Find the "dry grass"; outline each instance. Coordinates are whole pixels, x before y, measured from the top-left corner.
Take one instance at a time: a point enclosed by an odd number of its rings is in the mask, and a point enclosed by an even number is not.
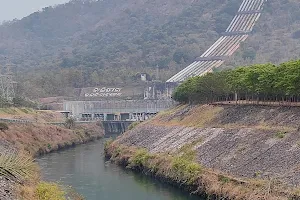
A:
[[[28,120],[35,121],[39,123],[52,122],[64,122],[64,116],[59,113],[51,111],[46,111],[36,110],[29,108],[15,108],[11,107],[9,108],[0,108],[0,118],[19,119],[24,120]]]
[[[46,183],[40,182],[40,175],[38,167],[33,161],[32,157],[40,154],[50,152],[65,147],[87,142],[103,136],[104,130],[95,123],[91,124],[85,124],[77,126],[70,130],[63,127],[45,124],[45,122],[58,121],[60,119],[64,120],[59,113],[55,113],[51,111],[36,111],[31,109],[21,108],[5,108],[0,110],[0,118],[23,119],[36,121],[38,123],[28,124],[8,124],[8,130],[0,131],[0,136],[1,140],[5,141],[14,146],[12,151],[0,151],[0,176],[4,176],[16,182],[16,192],[18,199],[31,200],[41,200],[45,199],[50,200],[65,200],[66,198],[74,200],[81,200],[84,198],[69,187],[63,187],[53,183]]]
[[[39,153],[46,153],[52,151],[57,150],[62,147],[66,146],[70,146],[74,144],[84,143],[90,140],[93,140],[99,137],[103,136],[104,132],[100,127],[94,124],[82,125],[75,127],[75,129],[71,130],[65,128],[52,125],[42,124],[9,124],[9,130],[0,132],[0,138],[9,142],[14,145],[19,149],[29,153],[32,155],[36,155]]]
[[[244,124],[244,122],[240,121],[234,123],[230,123],[222,124],[224,123],[219,123],[218,119],[222,114],[224,110],[224,106],[220,105],[199,105],[191,107],[187,113],[183,111],[188,108],[188,105],[182,105],[164,112],[158,114],[155,118],[151,119],[148,123],[155,125],[164,126],[181,126],[202,128],[211,127],[216,127],[220,128],[233,129],[250,128],[262,130],[271,130],[276,131],[293,132],[297,130],[295,127],[271,124],[265,121],[261,121],[257,123],[253,124]]]
[[[30,155],[25,155],[21,152],[15,150],[11,150],[1,154],[0,157],[0,175],[14,182],[16,190],[15,192],[18,199],[29,200],[66,200],[67,195],[73,200],[81,200],[84,198],[79,198],[78,194],[72,191],[71,193],[69,190],[64,190],[65,188],[58,185],[54,183],[40,182],[40,175],[39,168]]]
[[[189,110],[187,105],[182,105],[172,109],[164,112],[155,117],[152,121],[152,123],[157,125],[176,126],[187,126],[200,127],[204,127],[208,124],[214,119],[217,114],[223,110],[223,108],[219,106],[214,106],[204,105],[206,106],[201,105],[195,106],[190,109]],[[183,110],[187,110],[186,112]]]
[[[33,176],[37,170],[36,169],[36,165],[33,161],[33,160],[30,156],[19,153],[14,150],[9,151],[4,153],[0,153],[0,176],[3,176],[12,181],[19,182],[17,183],[22,183],[27,179],[32,178],[32,174]]]

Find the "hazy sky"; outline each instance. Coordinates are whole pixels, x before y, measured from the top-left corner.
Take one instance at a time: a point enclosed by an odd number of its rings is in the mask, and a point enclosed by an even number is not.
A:
[[[4,20],[11,20],[15,18],[20,19],[36,11],[40,10],[45,7],[52,5],[60,4],[68,2],[70,0],[0,0],[0,22]]]

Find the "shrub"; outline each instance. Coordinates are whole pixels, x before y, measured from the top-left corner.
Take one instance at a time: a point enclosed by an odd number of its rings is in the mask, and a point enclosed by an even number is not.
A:
[[[66,119],[65,123],[65,127],[69,129],[73,128],[75,125],[75,119],[70,117]]]
[[[65,191],[65,196],[66,196],[68,200],[84,200],[84,197],[80,194],[73,188],[69,186],[63,186],[63,190]]]
[[[218,175],[220,176],[218,177],[220,182],[222,182],[224,184],[230,182],[230,179],[229,178],[222,175]]]
[[[280,139],[284,138],[286,134],[286,132],[281,132],[283,131],[276,133],[276,135],[275,136]]]
[[[112,144],[114,140],[111,138],[110,138],[106,140],[104,145],[104,149],[108,149],[111,144]]]
[[[42,182],[37,186],[36,193],[36,194],[39,200],[65,200],[65,193],[57,184],[53,183],[50,183]]]
[[[10,180],[16,181],[20,183],[21,183],[26,179],[33,176],[36,172],[37,169],[35,163],[34,163],[32,158],[26,155],[22,155],[16,151],[12,150],[1,154],[1,151],[0,154],[0,176],[3,176]]]
[[[8,125],[5,123],[4,122],[0,122],[0,131],[4,131],[9,129]]]
[[[133,123],[129,125],[128,130],[132,130],[133,129],[139,124],[141,123],[139,122],[133,122]]]
[[[190,160],[188,160],[183,157],[175,157],[172,162],[172,170],[175,175],[175,177],[180,177],[181,181],[180,179],[181,182],[186,182],[189,184],[190,184],[194,183],[201,173],[202,169],[200,165]]]
[[[133,157],[130,160],[130,166],[128,167],[135,168],[142,168],[143,166],[147,166],[147,162],[151,156],[150,155],[147,150],[143,149],[138,149],[135,153]]]

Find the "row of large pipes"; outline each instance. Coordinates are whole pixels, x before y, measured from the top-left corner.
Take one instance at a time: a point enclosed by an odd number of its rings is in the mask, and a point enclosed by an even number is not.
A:
[[[266,0],[244,0],[241,5],[238,11],[239,12],[249,11],[256,10],[261,10],[263,5],[265,1]]]
[[[239,47],[241,42],[245,41],[249,35],[248,34],[252,31],[255,24],[259,18],[261,14],[264,4],[267,0],[243,0],[241,5],[236,16],[235,16],[226,30],[225,34],[218,39],[211,47],[200,56],[200,58],[208,58],[201,61],[196,61],[166,81],[169,82],[181,82],[190,77],[202,75],[222,65],[225,60],[219,58],[225,58],[231,56]]]
[[[244,31],[244,32],[248,31],[252,31],[253,27],[254,27],[255,23],[259,18],[261,14],[262,13],[250,13],[248,14],[239,14],[234,17],[233,22],[227,29],[226,32],[231,32]]]

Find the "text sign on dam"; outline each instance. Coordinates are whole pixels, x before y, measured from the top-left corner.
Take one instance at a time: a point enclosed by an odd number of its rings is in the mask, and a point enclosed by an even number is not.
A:
[[[123,89],[121,88],[108,88],[104,87],[102,88],[94,88],[92,92],[90,93],[85,93],[84,96],[87,97],[118,97],[122,96],[121,90]]]

